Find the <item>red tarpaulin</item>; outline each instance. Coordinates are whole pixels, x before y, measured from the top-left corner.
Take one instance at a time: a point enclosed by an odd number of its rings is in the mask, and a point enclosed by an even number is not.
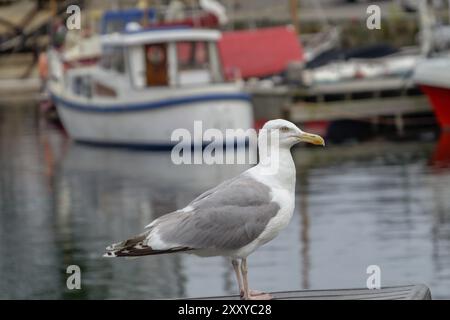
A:
[[[303,51],[297,36],[293,27],[288,26],[279,27],[240,31],[224,32],[221,40],[219,43],[220,52],[225,72],[229,79],[234,70],[238,70],[243,78],[256,77],[264,77],[279,73],[286,69],[290,61],[303,61]]]

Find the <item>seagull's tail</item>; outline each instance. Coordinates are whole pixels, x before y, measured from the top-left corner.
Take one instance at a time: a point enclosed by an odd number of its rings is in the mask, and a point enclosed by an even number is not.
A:
[[[137,236],[121,242],[117,243],[111,245],[106,248],[106,252],[103,257],[113,258],[111,257],[135,257],[149,255],[154,255],[161,254],[192,250],[190,248],[184,247],[176,247],[165,250],[155,250],[147,244],[146,239],[149,233],[149,230]]]

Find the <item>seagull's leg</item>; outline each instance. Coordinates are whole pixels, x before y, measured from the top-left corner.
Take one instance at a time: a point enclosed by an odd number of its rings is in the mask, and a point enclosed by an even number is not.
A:
[[[243,279],[243,285],[244,291],[243,298],[247,300],[250,299],[248,284],[248,280],[247,275],[248,271],[246,259],[245,258],[241,260],[241,271]]]
[[[243,280],[244,293],[243,298],[246,300],[267,300],[272,299],[272,296],[269,294],[252,290],[249,289],[248,284],[248,276],[247,278],[248,273],[247,260],[244,258],[241,263],[241,269]]]
[[[240,296],[242,297],[244,294],[244,290],[243,288],[241,275],[239,265],[239,261],[236,259],[232,259],[232,263],[236,276],[239,288]]]

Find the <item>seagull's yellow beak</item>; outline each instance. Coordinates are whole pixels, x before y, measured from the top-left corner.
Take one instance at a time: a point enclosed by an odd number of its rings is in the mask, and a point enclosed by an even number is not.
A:
[[[298,137],[300,141],[310,143],[316,145],[320,145],[325,146],[325,142],[323,138],[320,136],[315,134],[305,133],[307,132],[302,132]]]

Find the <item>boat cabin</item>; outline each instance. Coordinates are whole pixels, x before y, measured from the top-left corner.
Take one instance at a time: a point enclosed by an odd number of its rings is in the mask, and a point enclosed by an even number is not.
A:
[[[217,42],[220,38],[220,32],[213,30],[178,28],[161,28],[144,30],[128,31],[123,33],[106,35],[102,37],[102,57],[99,66],[105,71],[112,71],[127,77],[132,87],[138,89],[161,87],[179,87],[210,84],[223,82],[223,78],[221,64],[217,46]]]

